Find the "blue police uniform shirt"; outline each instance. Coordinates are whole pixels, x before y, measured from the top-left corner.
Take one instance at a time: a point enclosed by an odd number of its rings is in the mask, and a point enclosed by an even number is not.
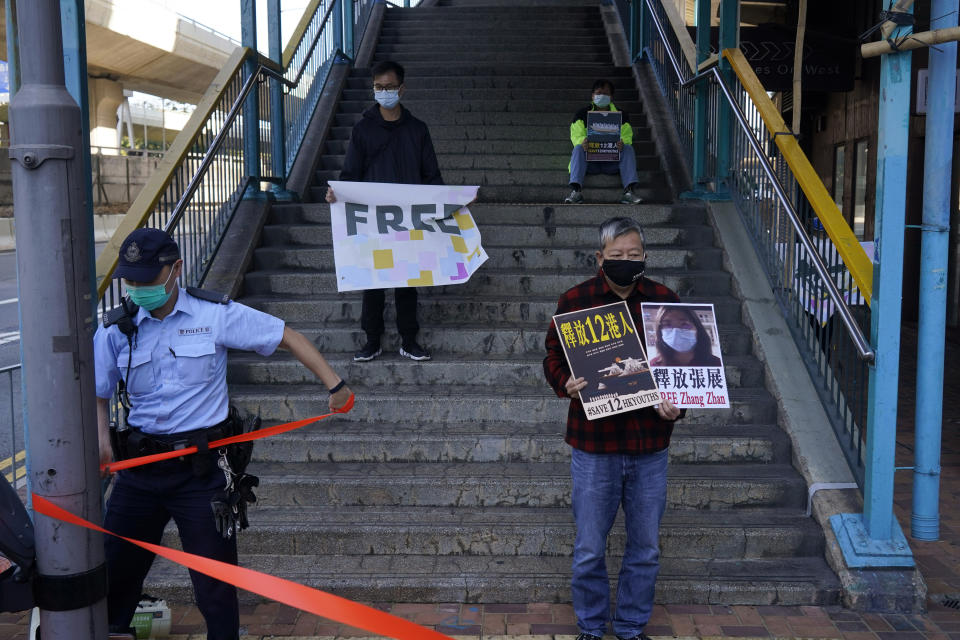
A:
[[[168,434],[213,426],[225,419],[228,412],[228,397],[226,379],[227,349],[254,351],[263,356],[272,355],[281,341],[285,325],[283,320],[232,301],[224,305],[196,299],[181,288],[173,311],[161,321],[141,307],[134,320],[138,328],[131,357],[127,339],[116,325],[105,328],[100,326],[94,335],[94,347],[97,397],[110,398],[120,378],[125,379],[132,406],[128,419],[129,424],[147,433]],[[128,356],[131,367],[127,376]]]

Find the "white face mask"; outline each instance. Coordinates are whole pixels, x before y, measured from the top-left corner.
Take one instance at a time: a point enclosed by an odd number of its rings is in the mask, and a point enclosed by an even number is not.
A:
[[[386,109],[391,109],[399,103],[399,90],[384,90],[374,92],[376,102],[377,102]]]
[[[595,94],[593,97],[593,101],[596,106],[601,108],[606,107],[610,104],[612,98],[608,95],[602,94]]]
[[[695,347],[697,342],[697,332],[695,329],[663,328],[661,334],[664,342],[673,350],[679,352],[685,352],[689,351]]]

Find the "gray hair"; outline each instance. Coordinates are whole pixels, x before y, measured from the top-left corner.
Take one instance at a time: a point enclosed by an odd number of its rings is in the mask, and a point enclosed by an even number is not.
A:
[[[644,249],[646,245],[645,237],[641,225],[635,220],[628,217],[614,217],[606,220],[601,224],[599,229],[600,249],[602,251],[606,244],[621,236],[631,232],[636,232],[639,236]]]

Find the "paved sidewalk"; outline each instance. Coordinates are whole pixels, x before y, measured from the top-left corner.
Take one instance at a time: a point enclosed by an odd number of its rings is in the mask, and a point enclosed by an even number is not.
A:
[[[896,615],[862,614],[837,607],[807,607],[672,605],[657,606],[647,632],[654,639],[694,640],[736,639],[925,640],[960,640],[960,383],[960,332],[951,332],[947,341],[944,404],[944,422],[941,465],[943,473],[940,498],[941,540],[934,542],[920,542],[909,538],[912,483],[910,472],[899,472],[896,478],[895,510],[929,588],[928,611],[923,615]],[[465,604],[417,604],[395,603],[374,606],[455,637],[475,640],[573,640],[577,632],[571,605],[537,603],[473,605]],[[371,633],[346,627],[274,602],[240,609],[245,640],[369,638]],[[905,326],[902,338],[901,386],[897,466],[912,466],[916,361],[916,326]],[[202,618],[194,606],[174,607],[171,640],[198,640],[204,638]],[[27,640],[27,614],[0,614],[0,640]]]

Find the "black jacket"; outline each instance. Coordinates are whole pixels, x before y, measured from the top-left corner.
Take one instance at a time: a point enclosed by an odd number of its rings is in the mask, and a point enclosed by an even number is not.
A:
[[[363,112],[361,120],[353,128],[340,179],[345,181],[380,182],[411,184],[443,184],[435,152],[427,126],[403,107],[400,119],[395,121],[386,121],[381,117],[379,105],[375,104]]]

